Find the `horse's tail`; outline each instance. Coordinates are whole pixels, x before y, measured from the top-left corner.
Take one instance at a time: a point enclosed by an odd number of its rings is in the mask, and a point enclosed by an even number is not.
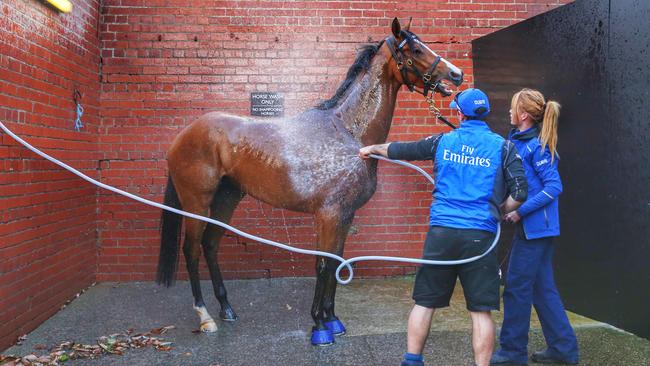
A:
[[[179,251],[181,235],[182,216],[164,209],[161,216],[161,240],[160,253],[157,271],[157,283],[169,287],[174,283],[176,275],[179,259]],[[174,184],[169,176],[164,197],[164,205],[179,209],[182,209]]]

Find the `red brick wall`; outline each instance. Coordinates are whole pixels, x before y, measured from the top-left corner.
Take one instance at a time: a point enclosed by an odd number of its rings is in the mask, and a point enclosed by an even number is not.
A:
[[[105,0],[75,0],[72,14],[60,14],[39,0],[4,0],[0,5],[0,120],[38,147],[89,174],[117,187],[160,201],[166,174],[165,152],[175,134],[197,116],[212,109],[247,115],[250,91],[283,92],[288,116],[331,96],[355,55],[355,47],[363,42],[379,40],[388,35],[391,18],[414,16],[413,30],[435,49],[466,71],[468,81],[464,87],[472,85],[470,40],[571,0],[397,1],[331,1],[305,2],[250,1],[230,2],[162,0]],[[53,314],[61,304],[95,280],[152,280],[158,253],[158,211],[95,188],[17,145],[12,139],[2,133],[0,149],[0,325],[0,349]],[[382,163],[379,188],[373,200],[358,213],[344,255],[376,254],[418,256],[426,226],[431,186],[416,173]],[[293,255],[229,235],[222,244],[220,259],[226,277],[307,276],[313,274],[313,258]],[[251,233],[306,248],[313,248],[315,240],[311,217],[275,209],[246,198],[232,223]],[[430,117],[420,96],[401,92],[389,140],[408,140],[445,130]],[[413,268],[392,264],[361,264],[358,275],[383,275],[410,272]],[[85,129],[75,133],[72,94],[78,88],[83,94]]]
[[[96,279],[96,189],[20,146],[4,133],[0,135],[0,350],[15,340],[17,336],[30,331],[57,311],[59,307]],[[98,0],[77,0],[72,14],[62,15],[40,1],[26,0],[3,0],[0,4],[0,120],[28,142],[96,177],[98,159],[96,137],[99,126],[99,81]],[[76,87],[83,93],[84,121],[86,126],[82,132],[74,132],[73,92]]]
[[[245,115],[249,114],[249,96],[251,91],[271,91],[284,93],[286,114],[291,115],[331,96],[354,58],[356,47],[363,42],[379,40],[388,35],[392,18],[414,18],[412,30],[435,49],[466,71],[468,88],[473,83],[470,40],[570,1],[566,0],[362,1],[237,1],[179,1],[107,0],[103,2],[100,31],[103,65],[99,135],[100,175],[105,182],[158,201],[162,199],[166,170],[164,155],[170,142],[180,129],[205,112],[218,110]],[[419,256],[426,227],[431,188],[425,179],[414,172],[382,163],[378,191],[370,203],[357,213],[354,233],[348,237],[345,256],[371,254]],[[148,280],[153,279],[158,252],[159,211],[103,192],[99,195],[99,280]],[[220,262],[226,278],[241,278],[275,276],[307,276],[313,273],[313,258],[291,254],[232,236],[222,240]],[[242,202],[233,221],[233,225],[251,233],[304,248],[314,248],[315,239],[311,217],[272,208],[248,198]],[[409,140],[446,130],[429,115],[421,96],[401,92],[389,140]],[[409,272],[413,269],[396,264],[359,263],[358,275],[383,275]]]

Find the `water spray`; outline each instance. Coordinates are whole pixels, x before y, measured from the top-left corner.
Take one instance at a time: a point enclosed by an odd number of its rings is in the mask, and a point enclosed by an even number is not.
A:
[[[0,121],[0,128],[11,137],[25,147],[36,154],[87,181],[97,186],[142,203],[178,214],[187,217],[195,219],[219,226],[236,234],[255,241],[297,253],[331,258],[341,262],[336,271],[336,278],[339,283],[344,284],[350,283],[354,276],[352,264],[361,261],[387,261],[429,265],[458,265],[475,261],[483,257],[493,250],[499,240],[501,229],[499,223],[494,241],[488,249],[481,255],[459,260],[428,260],[402,257],[380,256],[360,256],[347,259],[331,253],[297,248],[284,244],[249,234],[222,222],[210,218],[184,211],[149,200],[100,182],[86,175],[64,163],[40,151],[16,135]],[[421,168],[407,162],[389,159],[375,154],[370,154],[373,158],[408,167],[417,171],[428,179],[435,186],[435,180]],[[347,268],[349,272],[347,279],[341,279],[340,273],[343,268]]]

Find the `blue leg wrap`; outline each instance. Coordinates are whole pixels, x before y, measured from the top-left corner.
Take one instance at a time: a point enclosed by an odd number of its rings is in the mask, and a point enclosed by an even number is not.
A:
[[[337,318],[334,318],[334,319],[325,323],[325,326],[335,335],[342,335],[346,333],[346,329],[342,322]]]
[[[318,345],[322,346],[329,345],[334,343],[334,336],[331,330],[327,329],[322,330],[312,330],[311,341],[312,345]]]

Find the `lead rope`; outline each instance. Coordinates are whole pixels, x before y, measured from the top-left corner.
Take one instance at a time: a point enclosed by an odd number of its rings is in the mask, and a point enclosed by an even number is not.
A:
[[[0,128],[15,140],[34,153],[97,186],[145,204],[165,210],[184,216],[216,225],[246,238],[293,252],[330,258],[341,262],[336,271],[336,280],[342,284],[347,284],[352,281],[354,274],[352,264],[359,261],[388,261],[418,264],[439,265],[455,265],[467,263],[480,259],[489,253],[496,245],[499,239],[501,230],[500,224],[498,224],[495,238],[492,244],[483,254],[465,259],[448,261],[436,260],[429,260],[401,257],[379,256],[360,256],[347,259],[331,253],[297,248],[249,234],[217,220],[187,212],[152,201],[140,197],[114,187],[107,185],[87,176],[79,171],[37,149],[16,135],[0,121]],[[414,169],[424,175],[434,185],[434,179],[421,168],[406,162],[393,160],[372,154],[371,157]],[[340,276],[340,272],[343,268],[347,268],[349,272],[348,276],[344,281]]]
[[[440,110],[435,106],[435,103],[432,97],[426,97],[426,102],[427,102],[429,106],[428,107],[429,111],[433,114],[440,120],[447,125],[453,129],[457,129],[457,126],[452,123],[445,118],[442,114]]]

